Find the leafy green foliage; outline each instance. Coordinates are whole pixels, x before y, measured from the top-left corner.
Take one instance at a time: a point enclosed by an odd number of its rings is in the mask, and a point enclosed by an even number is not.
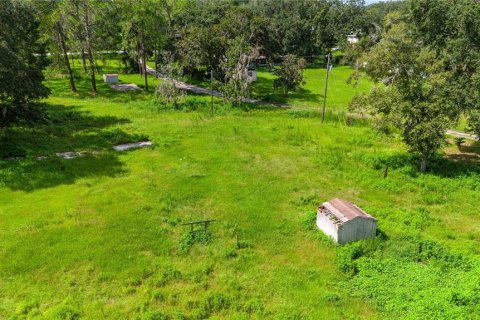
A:
[[[356,275],[344,285],[351,289],[356,295],[370,298],[387,311],[393,314],[401,315],[406,318],[419,319],[456,318],[478,313],[478,303],[477,284],[471,280],[478,277],[480,273],[478,263],[474,263],[461,254],[451,254],[442,246],[438,243],[430,240],[418,242],[410,239],[412,246],[404,246],[403,250],[408,250],[411,254],[403,253],[403,259],[398,257],[398,251],[394,257],[392,250],[388,249],[356,260]]]
[[[451,73],[444,69],[444,62],[438,59],[433,50],[420,44],[416,40],[408,24],[397,15],[390,15],[391,24],[382,36],[382,40],[371,49],[365,57],[366,71],[376,82],[382,81],[385,86],[376,88],[369,96],[354,102],[351,109],[355,110],[367,108],[370,113],[380,117],[381,121],[388,125],[392,125],[402,132],[404,142],[409,146],[411,151],[421,155],[420,171],[427,170],[427,162],[440,148],[445,142],[445,131],[451,123],[458,119],[459,114],[454,103],[446,93],[450,84]]]
[[[40,42],[39,27],[39,22],[35,16],[32,5],[27,2],[4,0],[0,8],[0,20],[2,24],[0,32],[0,128],[15,120],[24,120],[28,121],[39,116],[37,106],[32,103],[48,95],[49,91],[46,86],[42,84],[44,77],[42,72],[47,63],[44,48]]]
[[[81,76],[81,62],[76,60],[74,70],[79,88],[78,97],[70,94],[67,81],[51,72],[48,83],[55,95],[44,101],[50,122],[34,128],[18,124],[6,129],[0,141],[2,152],[27,158],[0,162],[0,317],[116,319],[130,318],[175,319],[292,319],[405,318],[415,319],[470,318],[478,314],[478,211],[480,176],[478,167],[432,155],[428,174],[418,175],[416,168],[420,155],[409,155],[399,139],[385,136],[362,125],[367,121],[349,120],[341,111],[355,90],[342,85],[349,68],[339,68],[332,74],[334,98],[326,123],[319,127],[318,113],[314,111],[272,109],[256,105],[224,110],[214,117],[207,116],[208,97],[186,97],[185,112],[155,107],[154,96],[143,93],[115,93],[105,84],[99,84],[98,97],[88,97],[88,79]],[[378,219],[380,230],[378,240],[338,247],[315,228],[314,206],[335,196],[352,200]],[[305,70],[307,84],[286,101],[316,106],[319,96],[318,81],[324,70],[313,68]],[[217,217],[214,238],[187,235],[178,223],[194,215]],[[228,2],[177,1],[176,21],[193,6],[205,6],[215,14],[189,18],[218,23]],[[148,137],[156,147],[119,153],[110,149],[118,141],[128,142]],[[309,51],[308,47],[288,47],[296,42],[295,32],[312,31],[300,21],[282,45],[287,50]],[[54,153],[72,149],[89,152],[82,158],[67,160],[54,158]],[[273,75],[262,72],[259,95],[272,89]],[[429,49],[409,60],[402,55],[403,61],[432,61]],[[121,82],[142,83],[138,75],[121,75]],[[425,87],[410,92],[429,94],[431,82],[416,81]],[[312,4],[300,1],[285,7],[284,17],[292,7]],[[119,70],[105,65],[98,60],[100,71]],[[385,165],[390,166],[388,179],[381,178]],[[52,159],[36,161],[40,155],[52,155]],[[277,2],[274,13],[286,3]],[[234,237],[241,230],[240,242]]]
[[[466,139],[463,137],[455,137],[454,142],[455,140],[455,145],[456,143],[457,147],[461,147],[463,143],[464,143]]]
[[[356,261],[359,258],[364,254],[364,250],[363,246],[361,242],[351,244],[341,247],[337,255],[337,266],[342,272],[350,274],[354,274],[358,272]]]
[[[228,42],[228,48],[221,65],[225,78],[223,89],[223,93],[227,100],[234,105],[238,106],[242,104],[244,99],[249,97],[251,92],[251,81],[248,76],[248,68],[253,57],[251,51],[251,49],[247,44],[243,38],[238,37]]]
[[[292,55],[285,56],[282,64],[280,68],[274,70],[274,74],[278,77],[274,80],[273,85],[275,89],[282,89],[286,97],[290,91],[294,91],[300,88],[301,85],[304,84],[303,75],[303,71],[306,66],[306,62],[303,58],[298,59],[296,56]]]
[[[200,230],[196,231],[189,231],[185,233],[184,234],[180,240],[180,251],[183,253],[188,253],[190,249],[194,244],[198,243],[202,244],[207,245],[212,241],[213,237],[211,233],[207,231],[207,232],[201,231],[203,230]]]

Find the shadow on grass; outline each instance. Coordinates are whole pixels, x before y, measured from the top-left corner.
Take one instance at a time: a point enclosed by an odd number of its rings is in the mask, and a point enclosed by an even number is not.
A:
[[[460,152],[456,153],[450,153],[446,155],[446,158],[455,162],[462,162],[467,163],[476,164],[480,163],[480,142],[476,141],[469,145],[463,145],[459,146],[458,151]]]
[[[111,149],[113,145],[147,139],[145,136],[127,133],[118,126],[129,122],[129,119],[122,119],[110,116],[94,116],[86,111],[80,111],[75,107],[69,107],[54,105],[46,105],[47,115],[47,121],[29,126],[14,126],[6,129],[0,137],[0,162],[0,183],[14,190],[20,190],[31,191],[38,188],[51,187],[60,184],[73,183],[77,178],[96,176],[113,176],[123,171],[121,163]],[[86,151],[85,155],[76,159],[66,160],[56,157],[57,152],[75,152]],[[39,156],[46,157],[46,160],[36,160]],[[19,159],[7,161],[10,157]]]
[[[60,158],[48,158],[47,160],[39,161],[35,159],[28,159],[20,161],[10,162],[0,162],[0,185],[4,185],[12,190],[31,191],[39,189],[52,187],[63,184],[70,184],[81,178],[96,177],[112,177],[125,172],[121,163],[113,153],[102,154],[80,157],[75,159],[67,160]]]
[[[285,96],[281,90],[275,90],[273,86],[274,79],[267,78],[259,76],[257,81],[254,86],[254,98],[262,100],[269,102],[281,104],[288,102],[288,99],[295,99],[301,102],[308,103],[317,103],[323,98],[323,94],[318,94],[312,93],[309,89],[301,88],[294,92],[290,92],[288,96]]]
[[[109,100],[109,101],[125,103],[134,100],[146,100],[151,98],[152,94],[155,90],[155,86],[153,77],[149,77],[149,82],[150,88],[149,92],[144,92],[144,82],[143,77],[139,74],[128,74],[122,73],[123,67],[115,63],[114,65],[102,66],[98,66],[96,72],[96,78],[97,93],[96,97],[101,97]],[[77,89],[76,93],[71,93],[68,77],[66,70],[51,69],[47,77],[46,85],[51,89],[53,96],[85,99],[86,98],[93,98],[91,90],[91,81],[89,72],[84,72],[78,60],[76,66],[72,68],[74,73],[75,84]],[[119,74],[120,79],[119,84],[123,84],[134,83],[138,85],[141,90],[131,91],[115,91],[109,85],[103,81],[103,73],[114,73]]]
[[[55,78],[50,78],[47,83],[47,86],[52,90],[52,95],[60,97],[73,97],[82,99],[94,97],[91,92],[91,81],[89,77],[75,75],[75,82],[77,89],[77,93],[73,93],[70,91],[68,83],[66,79],[61,77]],[[103,82],[103,78],[96,76],[97,84],[97,93],[96,97],[102,97],[113,102],[121,102],[125,103],[134,100],[145,100],[150,98],[155,89],[155,87],[150,88],[150,92],[145,92],[142,85],[138,85],[142,90],[130,91],[116,91],[111,88],[109,84]],[[119,81],[118,84],[125,84],[131,82]]]
[[[428,164],[427,173],[444,178],[453,178],[461,176],[476,175],[480,175],[480,167],[477,162],[473,162],[469,159],[461,155],[446,156],[438,154],[430,159]],[[412,177],[416,177],[420,175],[420,156],[406,153],[400,153],[392,155],[375,157],[375,159],[369,159],[370,164],[374,169],[382,170],[387,166],[392,169],[402,169],[407,174]]]

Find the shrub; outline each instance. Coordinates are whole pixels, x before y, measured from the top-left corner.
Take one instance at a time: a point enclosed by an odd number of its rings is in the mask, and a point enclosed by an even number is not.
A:
[[[330,303],[339,301],[340,299],[339,295],[335,293],[326,293],[324,296],[325,301],[330,302]]]
[[[461,137],[455,137],[454,142],[455,140],[455,144],[457,147],[461,147],[461,145],[465,142],[465,138]]]
[[[297,58],[295,55],[289,54],[284,57],[284,60],[280,69],[275,69],[274,73],[278,76],[274,81],[273,85],[275,89],[282,89],[285,96],[287,96],[289,92],[298,90],[301,85],[305,83],[303,79],[303,71],[306,66],[306,61],[302,58]]]
[[[38,308],[38,303],[37,303],[33,301],[21,301],[17,306],[15,310],[15,314],[18,315],[25,315],[29,314],[33,310]]]
[[[263,305],[259,299],[250,299],[244,304],[242,309],[249,314],[257,314],[262,313],[264,309]]]
[[[169,266],[162,272],[159,278],[156,282],[157,286],[164,286],[170,282],[174,280],[182,279],[182,273],[178,270],[170,266]]]
[[[234,247],[230,247],[226,249],[225,250],[224,254],[225,258],[229,259],[233,259],[233,258],[237,257],[238,253],[237,255],[236,248]]]
[[[156,98],[156,103],[166,106],[173,107],[178,110],[179,104],[183,100],[185,95],[184,92],[177,88],[173,80],[165,80],[160,83],[157,87],[155,92]]]
[[[49,313],[51,315],[50,319],[55,320],[75,320],[80,319],[80,313],[76,306],[74,306],[72,302],[69,300],[65,300],[65,301],[53,308]]]
[[[145,313],[143,317],[141,318],[144,320],[167,320],[168,318],[166,315],[159,311],[150,311],[146,313]]]
[[[339,270],[345,273],[352,275],[357,273],[358,271],[355,259],[356,260],[362,256],[365,252],[362,242],[357,242],[348,244],[340,248],[337,254],[336,261],[337,266]]]
[[[184,234],[180,240],[180,251],[184,253],[188,253],[188,252],[192,246],[196,243],[200,243],[206,245],[210,243],[212,239],[212,235],[209,231],[205,232],[201,231],[189,231]]]
[[[317,214],[315,211],[311,211],[307,212],[303,215],[302,224],[304,228],[308,231],[313,231],[317,230],[316,224],[316,220]]]

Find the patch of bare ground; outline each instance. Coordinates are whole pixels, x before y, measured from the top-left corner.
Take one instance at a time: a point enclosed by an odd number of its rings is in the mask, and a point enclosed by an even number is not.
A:
[[[448,140],[450,144],[445,150],[445,157],[450,160],[457,162],[467,162],[480,163],[480,142],[478,141],[467,140],[460,145],[456,145],[453,139]]]

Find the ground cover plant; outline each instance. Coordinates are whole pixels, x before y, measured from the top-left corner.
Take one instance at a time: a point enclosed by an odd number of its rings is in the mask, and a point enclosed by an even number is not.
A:
[[[444,135],[453,126],[479,132],[478,79],[480,6],[467,1],[419,0],[366,6],[363,1],[208,1],[98,0],[30,1],[2,0],[0,19],[7,27],[0,30],[0,82],[3,86],[0,132],[0,319],[448,319],[480,319],[479,213],[480,143],[475,140]],[[317,205],[336,197],[350,200],[378,219],[377,237],[340,247],[315,227]],[[224,97],[179,93],[173,82],[157,79],[146,72],[146,60],[161,73],[209,88],[211,78]],[[334,51],[325,122],[320,114],[326,71],[321,58]],[[141,90],[119,93],[101,80],[104,73],[120,73],[120,84],[135,83]],[[114,145],[148,140],[148,147],[119,152]],[[250,84],[249,70],[256,65],[259,81]],[[247,103],[249,95],[269,103]],[[209,220],[208,226],[188,224],[198,220]],[[366,75],[376,82],[375,91]]]
[[[88,86],[79,86],[77,95],[68,94],[68,79],[56,77],[53,72],[47,83],[54,94],[44,102],[48,121],[35,127],[15,126],[7,129],[2,137],[2,159],[0,169],[0,262],[0,314],[7,319],[75,319],[108,318],[169,319],[244,318],[309,319],[408,318],[412,319],[471,318],[477,313],[478,239],[477,213],[479,174],[477,163],[460,158],[463,153],[455,144],[447,149],[448,157],[436,156],[428,173],[418,174],[416,157],[409,155],[398,137],[387,137],[344,114],[329,113],[325,124],[321,125],[318,113],[293,109],[283,110],[258,106],[232,108],[215,99],[216,116],[210,116],[209,97],[188,96],[180,109],[165,108],[157,104],[153,93],[114,93],[105,85],[99,84],[99,94],[92,99]],[[341,197],[353,201],[378,218],[380,231],[377,240],[339,247],[321,235],[314,225],[316,204],[334,197]],[[154,141],[154,148],[117,153],[110,148],[115,144],[145,139]],[[217,219],[209,228],[209,233],[192,236],[182,224],[188,220]],[[64,151],[83,151],[84,156],[71,160],[58,159],[53,154]],[[478,146],[462,146],[475,155]],[[85,79],[77,69],[78,84]],[[389,166],[388,178],[383,178],[385,166]],[[138,74],[127,81],[143,80]],[[3,157],[25,157],[9,161]],[[42,162],[35,159],[39,156],[47,156]]]
[[[304,83],[298,91],[290,93],[286,98],[282,91],[274,90],[273,83],[276,77],[275,75],[265,68],[260,68],[258,74],[258,82],[254,84],[253,97],[275,103],[285,103],[294,106],[319,110],[321,109],[323,101],[326,77],[326,70],[325,66],[319,65],[311,65],[304,70]],[[348,66],[335,66],[329,74],[329,84],[327,94],[327,109],[343,113],[347,108],[354,95],[358,93],[368,93],[372,87],[372,82],[367,78],[363,78],[357,83],[351,83],[349,79],[352,73],[352,68]]]

